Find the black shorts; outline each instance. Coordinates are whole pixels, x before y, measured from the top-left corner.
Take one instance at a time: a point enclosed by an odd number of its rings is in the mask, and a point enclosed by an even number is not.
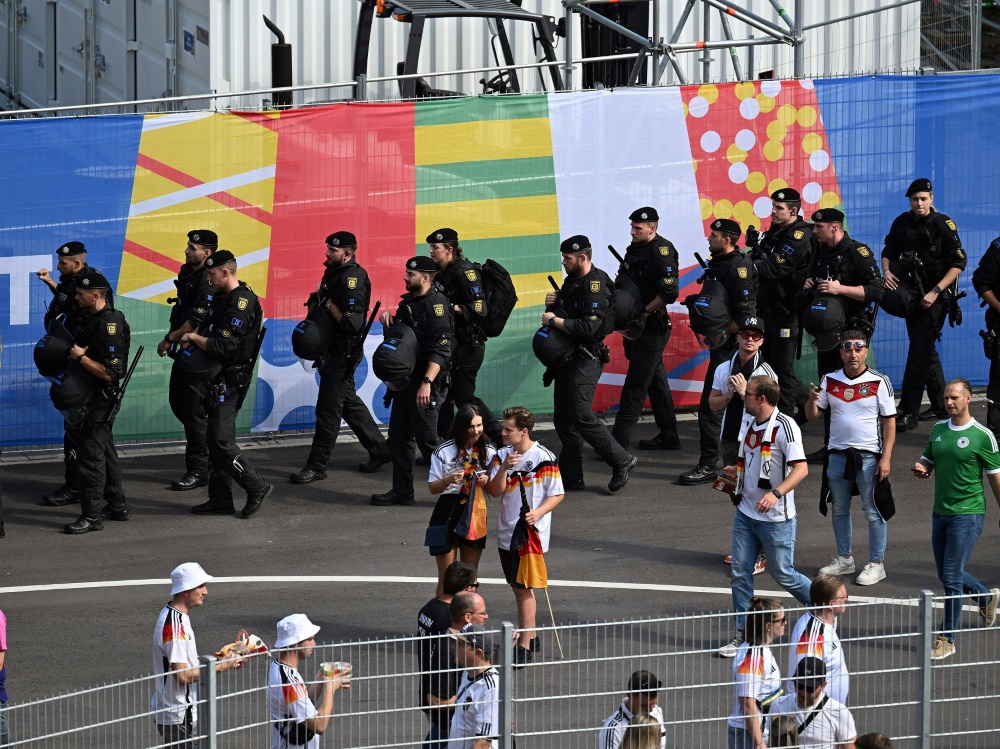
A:
[[[513,588],[525,589],[527,587],[516,581],[518,573],[520,556],[519,553],[504,549],[498,548],[499,557],[506,581]]]

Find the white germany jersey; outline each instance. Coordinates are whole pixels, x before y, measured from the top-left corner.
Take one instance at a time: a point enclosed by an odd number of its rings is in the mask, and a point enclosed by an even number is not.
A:
[[[799,427],[791,418],[779,412],[775,418],[774,426],[770,435],[766,435],[768,420],[758,424],[753,417],[748,415],[742,428],[744,432],[744,454],[745,470],[742,497],[738,510],[753,519],[769,522],[780,522],[795,518],[794,490],[787,493],[766,514],[756,510],[757,502],[772,488],[777,487],[792,470],[792,462],[805,461],[805,456]],[[765,436],[770,440],[770,488],[761,488],[759,484],[762,468]]]
[[[169,604],[160,611],[153,633],[152,656],[154,673],[157,677],[151,704],[155,722],[164,725],[179,725],[186,723],[189,714],[192,723],[197,723],[198,681],[182,686],[172,673],[171,664],[178,663],[198,667],[198,656],[195,638],[189,616]]]
[[[498,749],[499,721],[499,676],[495,667],[490,668],[471,679],[467,671],[463,673],[455,701],[455,706],[449,732],[448,749],[472,749],[478,739],[485,737],[494,737],[490,744],[490,749]]]
[[[799,618],[792,632],[789,665],[787,673],[789,679],[787,692],[793,695],[795,691],[795,685],[792,680],[799,661],[806,657],[817,657],[825,663],[828,683],[824,693],[843,704],[847,703],[849,691],[849,674],[844,656],[843,647],[835,628],[819,619],[811,612],[807,612]]]
[[[625,733],[632,720],[633,715],[624,699],[622,705],[610,716],[605,721],[598,737],[598,749],[619,749]],[[666,749],[666,731],[663,725],[663,717],[662,710],[658,704],[649,712],[649,716],[660,724],[660,732],[661,738],[659,743],[660,749]]]
[[[724,394],[728,392],[728,386],[727,382],[731,374],[739,370],[738,360],[739,354],[738,351],[728,362],[716,368],[713,377],[712,389]],[[755,367],[752,371],[749,379],[756,376],[767,376],[778,382],[778,376],[770,366],[764,362],[762,353],[758,350],[754,355]],[[720,438],[725,431],[729,414],[728,406],[723,412],[723,416],[720,426]],[[741,419],[746,416],[745,410],[741,410]],[[734,428],[739,429],[739,422]]]
[[[816,406],[822,410],[831,410],[829,448],[833,450],[844,450],[851,448],[877,453],[882,453],[882,433],[879,418],[894,416],[896,412],[891,383],[888,377],[868,367],[855,378],[849,378],[842,369],[824,376]]]
[[[505,489],[502,495],[498,519],[498,547],[509,551],[514,528],[520,516],[521,504],[521,483],[523,482],[528,504],[531,509],[537,509],[547,497],[565,494],[556,456],[536,441],[522,456],[520,461],[508,470]],[[534,525],[540,536],[543,552],[548,552],[552,514],[550,511]],[[497,456],[501,463],[513,449],[505,446]]]
[[[798,736],[798,747],[814,749],[838,749],[857,736],[855,721],[848,708],[831,697],[816,714],[809,724]],[[771,706],[765,728],[765,742],[768,738],[768,730],[770,726],[770,719],[782,715],[790,715],[800,726],[810,715],[812,708],[802,709],[798,708],[794,692],[778,698]]]
[[[317,710],[308,695],[307,688],[297,669],[273,659],[269,665],[267,680],[267,695],[271,725],[271,749],[287,749],[292,746],[299,747],[303,746],[307,749],[320,749],[320,736],[314,736],[305,744],[288,742],[287,735],[291,731],[294,738],[297,725],[317,715]]]

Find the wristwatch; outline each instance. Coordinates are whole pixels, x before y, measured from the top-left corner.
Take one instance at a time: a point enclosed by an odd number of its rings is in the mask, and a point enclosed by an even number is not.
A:
[[[429,378],[425,376],[422,378],[422,382],[428,384],[432,384],[432,380]]]
[[[771,490],[771,493],[779,500],[783,499],[783,495],[777,488]]]
[[[935,293],[939,295],[943,293],[943,289],[939,286],[941,285],[936,285],[933,290]]]

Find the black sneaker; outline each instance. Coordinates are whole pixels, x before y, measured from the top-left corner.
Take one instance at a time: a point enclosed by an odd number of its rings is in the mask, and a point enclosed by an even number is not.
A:
[[[328,478],[325,471],[317,471],[307,467],[302,470],[302,471],[290,474],[290,482],[294,484],[307,484]]]
[[[684,486],[690,486],[713,482],[716,478],[717,474],[715,468],[699,464],[696,467],[685,473],[680,475],[679,479],[679,483]]]
[[[609,491],[613,493],[621,490],[628,483],[630,471],[637,466],[638,460],[634,456],[630,456],[628,461],[625,465],[615,468],[611,479],[608,486]]]
[[[393,489],[388,492],[383,494],[375,494],[371,495],[371,504],[375,506],[406,505],[412,505],[416,503],[413,495],[406,496],[396,493]]]
[[[197,488],[207,486],[208,480],[206,475],[189,472],[173,483],[170,488],[175,491],[189,491]]]
[[[64,527],[64,532],[68,534],[75,535],[82,534],[94,531],[100,531],[104,529],[103,522],[100,517],[93,519],[81,516],[78,520]]]
[[[899,413],[896,417],[896,422],[897,432],[903,432],[917,428],[918,424],[918,417],[913,414],[907,414]]]
[[[522,668],[526,665],[533,662],[534,658],[533,652],[519,645],[515,645],[513,651],[513,665],[515,669]]]
[[[106,520],[119,521],[128,521],[130,518],[130,512],[126,505],[111,505],[109,504],[101,509],[101,517]]]
[[[82,496],[82,492],[73,489],[64,485],[54,491],[43,496],[43,501],[46,505],[58,507],[81,502]]]
[[[249,495],[245,505],[241,512],[241,517],[245,519],[250,517],[260,509],[264,501],[272,492],[274,488],[273,484],[269,483],[265,483],[264,487],[260,490]]]

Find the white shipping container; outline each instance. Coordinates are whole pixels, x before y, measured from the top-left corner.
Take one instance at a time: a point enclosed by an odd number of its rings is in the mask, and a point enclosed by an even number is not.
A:
[[[262,22],[264,14],[275,22],[293,48],[294,84],[308,85],[351,80],[359,0],[0,0],[0,85],[7,96],[7,107],[43,107],[265,89],[271,86],[270,47],[275,38]],[[803,75],[820,77],[877,72],[911,72],[920,67],[919,2],[806,32],[803,50]],[[495,66],[493,46],[498,46],[484,19],[428,20],[418,69],[423,73]],[[410,24],[376,17],[373,24],[368,70],[369,78],[393,76],[404,57]],[[784,43],[738,50],[744,71],[772,70],[779,79],[793,76],[793,49]],[[683,72],[689,82],[703,81],[703,60],[709,58],[709,81],[736,80],[727,50],[680,54]],[[881,0],[811,0],[804,3],[806,25],[878,8]],[[697,4],[677,42],[724,39],[719,11],[711,10],[706,34],[703,4]],[[532,26],[524,22],[506,23],[516,63],[530,63],[539,59],[532,43]],[[494,73],[428,78],[432,87],[472,94],[483,91],[479,81]],[[674,0],[658,0],[657,38],[670,39],[685,4]],[[296,104],[351,98],[351,88],[297,92]],[[566,14],[559,0],[523,0],[525,10],[560,18]],[[522,92],[541,92],[551,88],[550,79],[534,71],[519,71]],[[777,25],[782,23],[769,0],[746,0],[740,5]],[[369,99],[390,99],[400,96],[397,82],[370,84]],[[732,34],[737,40],[764,34],[731,17]],[[579,15],[572,14],[572,60],[578,61],[581,55]],[[222,106],[259,107],[265,96],[226,100]],[[568,76],[574,88],[582,86],[582,68],[577,62]],[[564,62],[566,39],[555,38],[556,56]],[[677,83],[677,77],[668,65],[663,83]]]

